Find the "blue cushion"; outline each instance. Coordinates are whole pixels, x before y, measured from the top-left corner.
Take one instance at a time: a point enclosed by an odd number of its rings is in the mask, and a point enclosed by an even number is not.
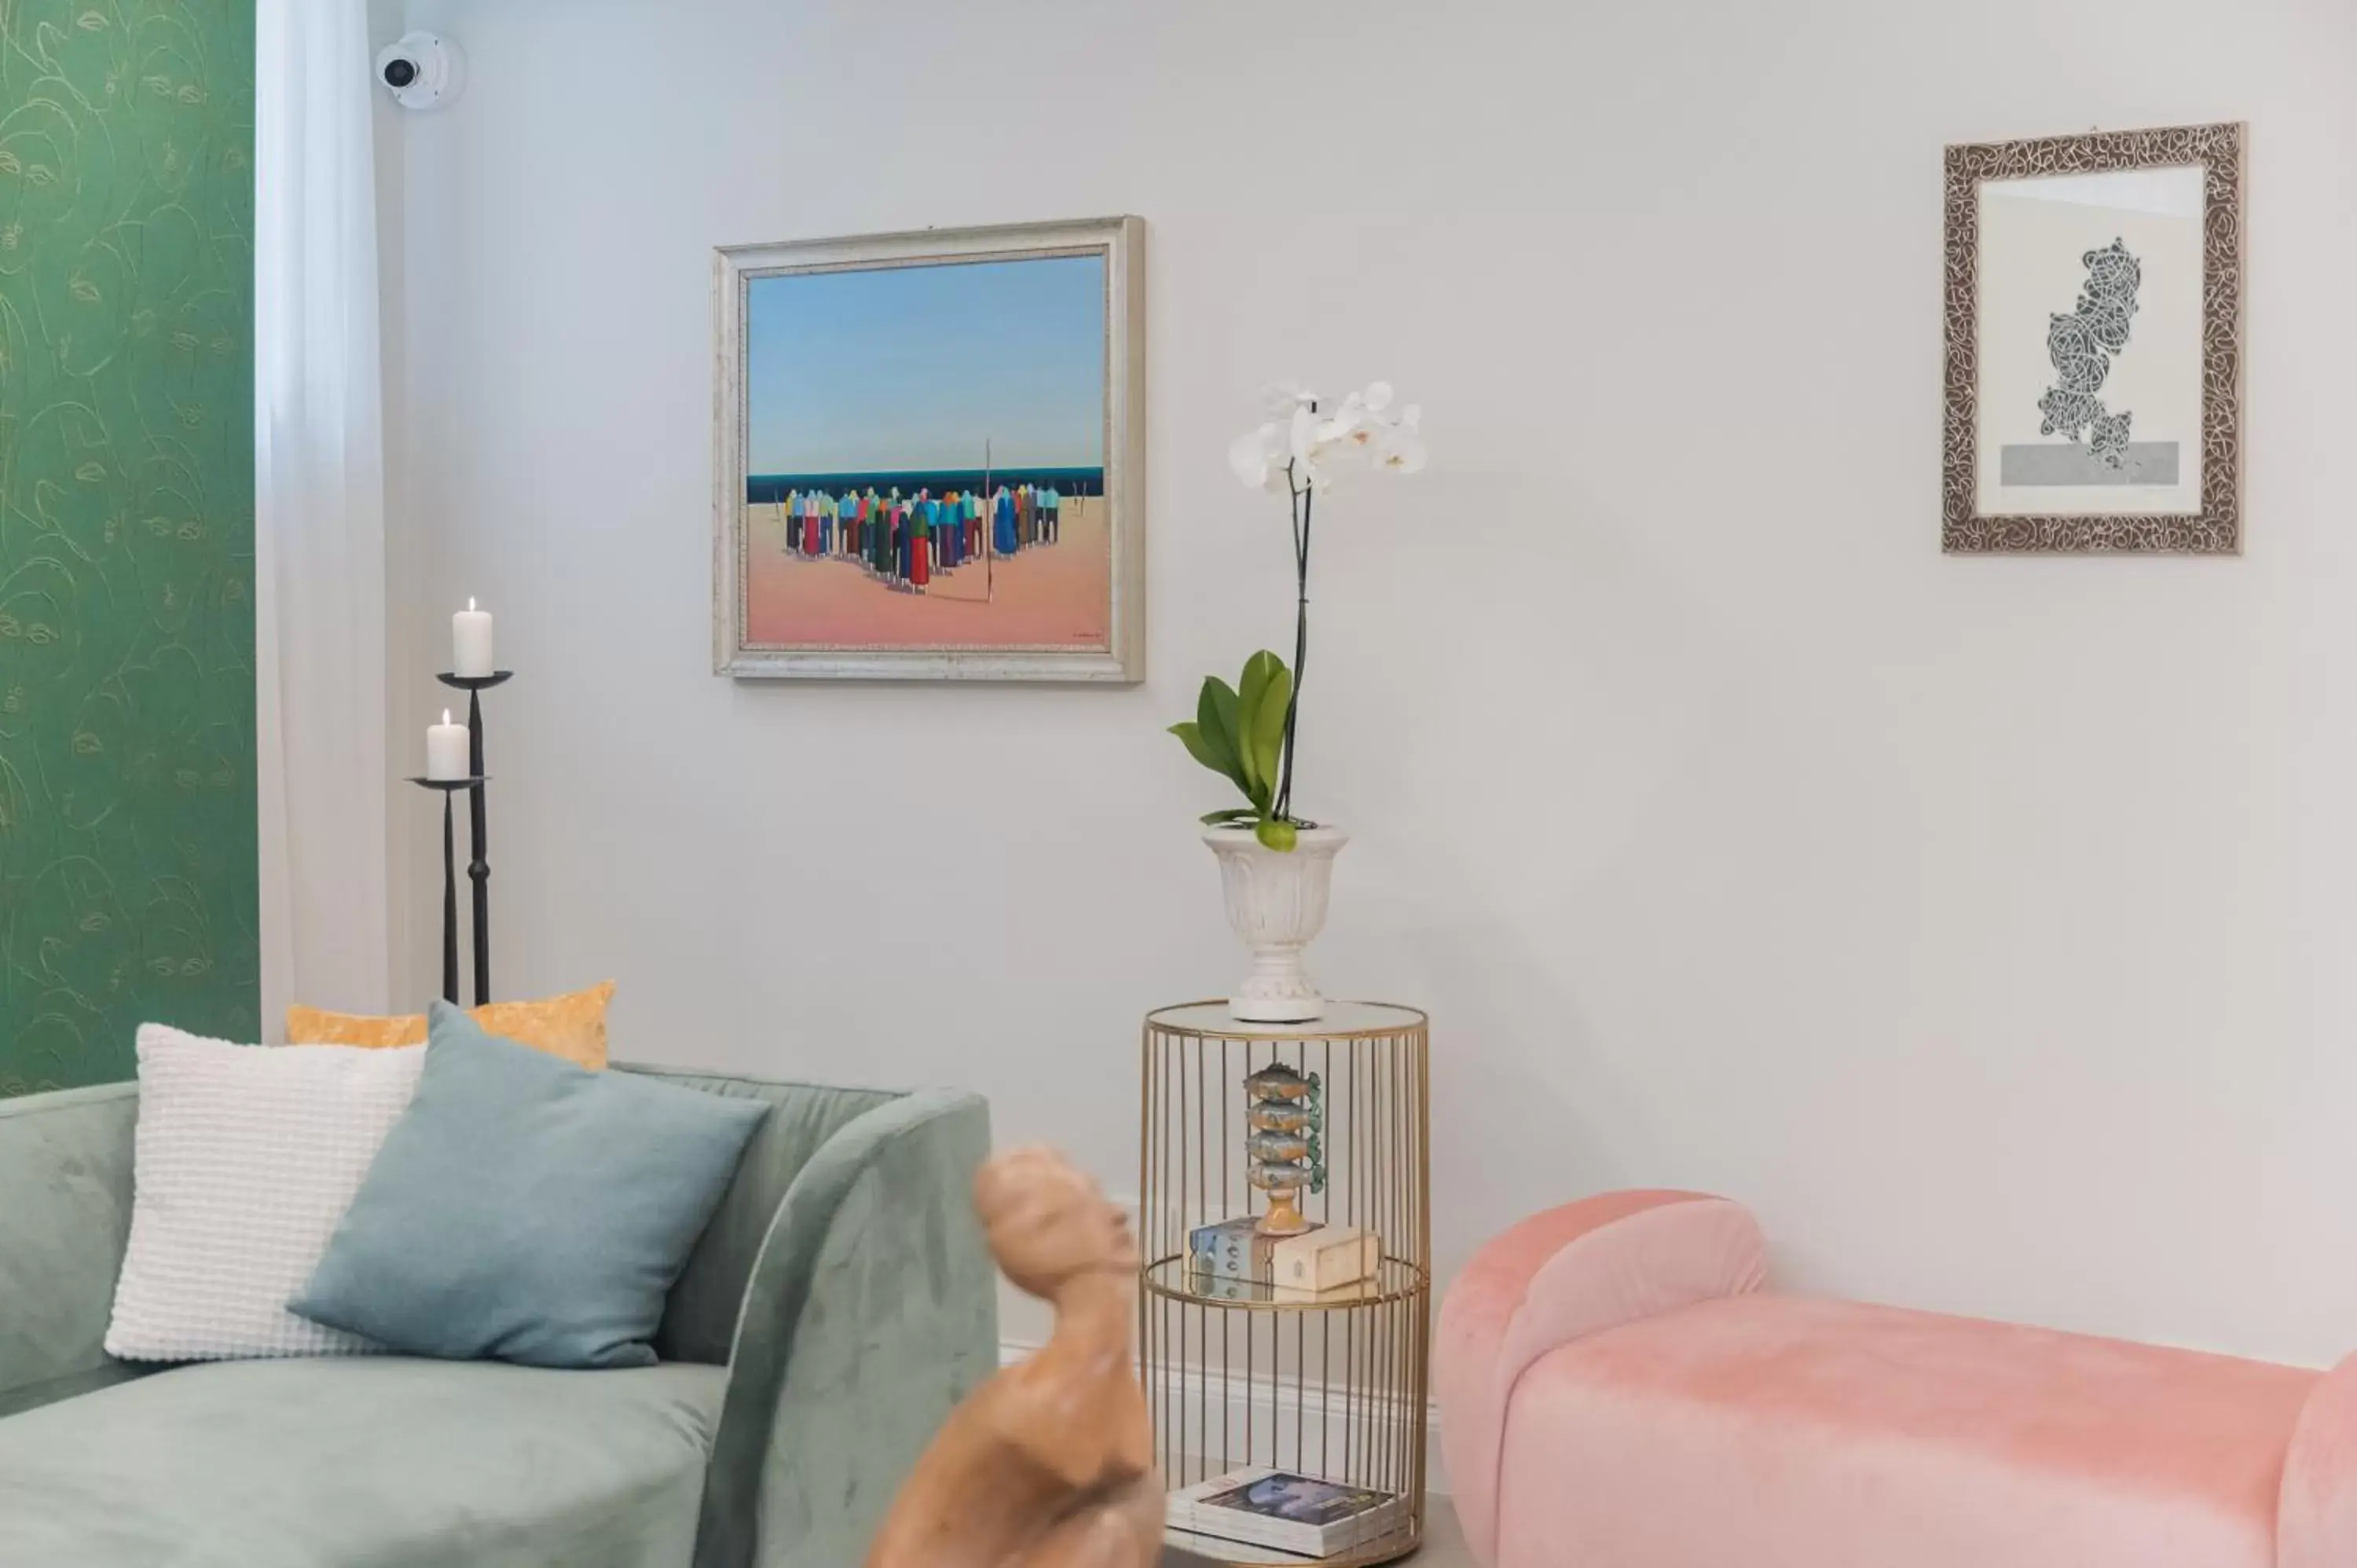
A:
[[[541,1368],[645,1367],[668,1293],[731,1180],[747,1141],[769,1108],[763,1100],[722,1097],[633,1075],[593,1071],[485,1032],[461,1011],[437,1000],[430,1013],[428,1049],[414,1101],[391,1132],[315,1273],[289,1309],[411,1354],[454,1359],[492,1358]]]

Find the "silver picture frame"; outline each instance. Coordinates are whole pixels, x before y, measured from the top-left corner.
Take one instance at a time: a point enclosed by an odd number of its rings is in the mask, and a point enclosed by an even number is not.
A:
[[[714,254],[714,670],[735,679],[762,679],[1136,683],[1145,678],[1146,621],[1144,221],[1134,215],[1106,218],[894,233],[718,247]],[[1097,253],[1104,257],[1104,496],[1109,510],[1109,633],[1103,646],[883,647],[756,642],[747,637],[748,484],[747,320],[748,286],[758,279],[792,274],[929,266]]]

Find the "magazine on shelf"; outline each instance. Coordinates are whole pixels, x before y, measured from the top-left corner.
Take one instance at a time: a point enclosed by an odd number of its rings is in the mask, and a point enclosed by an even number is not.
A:
[[[1166,1526],[1163,1541],[1166,1548],[1193,1554],[1194,1558],[1210,1564],[1224,1563],[1239,1545],[1250,1545],[1257,1555],[1254,1562],[1314,1564],[1325,1560],[1315,1556],[1288,1552],[1256,1543],[1242,1543],[1234,1540],[1181,1528],[1173,1523]]]
[[[1398,1494],[1329,1481],[1267,1467],[1241,1468],[1168,1495],[1167,1521],[1171,1528],[1317,1558],[1329,1557],[1371,1542],[1399,1527],[1405,1500]]]

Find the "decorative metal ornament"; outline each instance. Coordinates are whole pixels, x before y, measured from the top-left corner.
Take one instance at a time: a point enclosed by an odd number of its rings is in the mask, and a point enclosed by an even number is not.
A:
[[[1274,1236],[1298,1235],[1312,1227],[1299,1207],[1300,1192],[1323,1193],[1327,1176],[1321,1148],[1323,1112],[1322,1086],[1318,1074],[1305,1075],[1282,1063],[1274,1063],[1251,1074],[1243,1082],[1248,1104],[1249,1183],[1267,1194],[1270,1208],[1256,1224],[1260,1234]]]

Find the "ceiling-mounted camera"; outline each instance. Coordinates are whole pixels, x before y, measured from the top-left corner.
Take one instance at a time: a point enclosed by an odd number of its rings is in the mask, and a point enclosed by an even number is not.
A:
[[[456,97],[464,82],[465,55],[454,42],[430,32],[414,31],[381,50],[376,59],[376,76],[403,107],[416,110],[432,109],[447,103]]]

